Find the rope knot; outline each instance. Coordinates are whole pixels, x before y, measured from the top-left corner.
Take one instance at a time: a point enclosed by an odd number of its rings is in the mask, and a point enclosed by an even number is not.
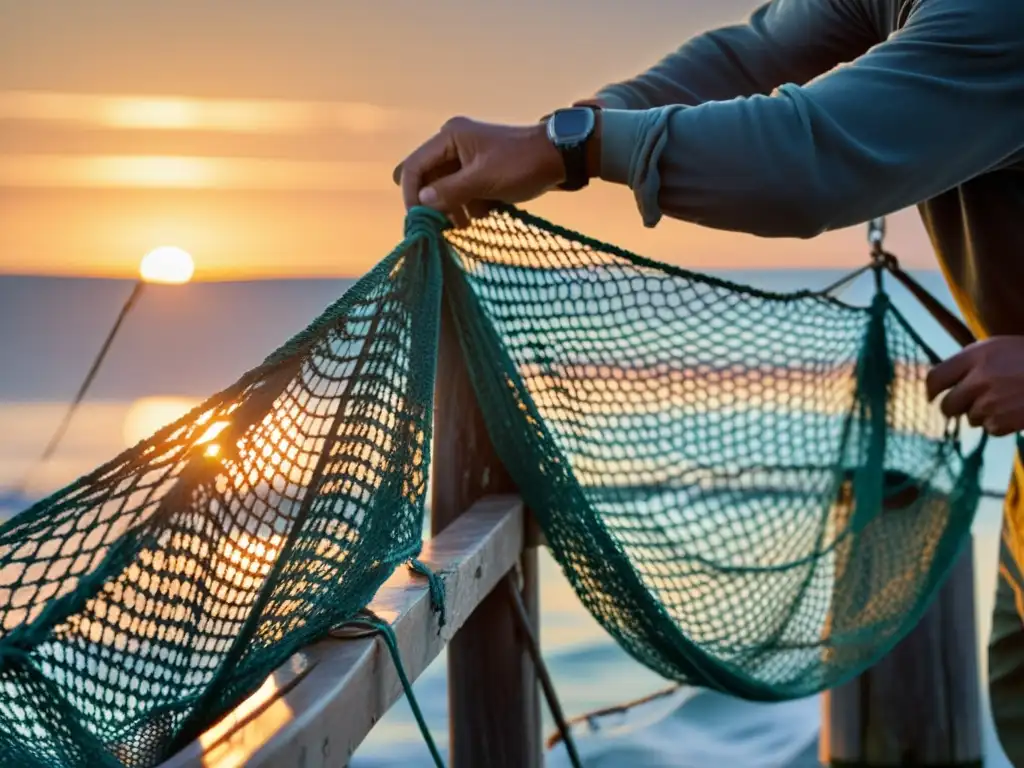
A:
[[[428,582],[431,606],[435,613],[439,614],[439,627],[444,627],[446,623],[446,597],[444,584],[439,575],[417,558],[412,558],[408,563],[410,569],[426,578]]]
[[[424,206],[415,206],[409,210],[406,216],[404,227],[405,240],[413,240],[421,238],[439,237],[443,231],[452,225],[443,213]]]

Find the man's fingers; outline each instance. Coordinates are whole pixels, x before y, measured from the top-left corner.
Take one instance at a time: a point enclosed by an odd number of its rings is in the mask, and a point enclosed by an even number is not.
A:
[[[926,377],[926,388],[929,401],[933,400],[941,393],[951,388],[963,379],[971,370],[973,363],[973,355],[970,347],[935,366]]]
[[[983,425],[985,431],[992,437],[1002,437],[1011,434],[1015,431],[1007,425],[1003,423],[997,418],[988,418]]]
[[[458,172],[462,165],[457,157],[456,158],[443,161],[433,166],[422,175],[421,182],[421,188],[430,185],[439,179]]]
[[[986,382],[973,377],[967,376],[952,388],[941,401],[941,412],[950,419],[968,413],[985,392]]]
[[[399,172],[404,205],[408,209],[420,204],[419,194],[424,184],[424,178],[437,167],[445,163],[458,160],[457,151],[450,136],[443,132],[435,135],[416,150],[395,170]]]
[[[977,398],[970,406],[967,415],[969,424],[973,427],[983,427],[987,421],[991,418],[995,411],[995,404],[991,398],[982,396]]]
[[[461,211],[480,197],[478,193],[480,184],[478,172],[471,165],[460,169],[456,172],[438,179],[422,189],[419,199],[422,204],[446,212]]]
[[[1005,409],[993,408],[991,413],[984,419],[983,426],[988,434],[994,437],[1001,437],[1020,432],[1024,426],[1024,408],[1018,407],[1009,410]]]

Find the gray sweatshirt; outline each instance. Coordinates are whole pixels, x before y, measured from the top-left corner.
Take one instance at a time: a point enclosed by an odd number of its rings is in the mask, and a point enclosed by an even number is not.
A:
[[[604,114],[600,177],[632,187],[645,225],[655,226],[662,214],[711,227],[770,237],[810,237],[917,204],[961,310],[977,335],[1024,334],[1024,0],[774,0],[756,10],[747,23],[719,29],[694,38],[639,77],[604,88],[599,94],[609,108]]]

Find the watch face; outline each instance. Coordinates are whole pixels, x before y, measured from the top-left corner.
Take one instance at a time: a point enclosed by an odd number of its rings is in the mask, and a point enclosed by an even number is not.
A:
[[[582,107],[556,111],[552,116],[549,130],[551,137],[556,143],[564,145],[579,143],[587,139],[593,128],[595,120],[592,109]]]

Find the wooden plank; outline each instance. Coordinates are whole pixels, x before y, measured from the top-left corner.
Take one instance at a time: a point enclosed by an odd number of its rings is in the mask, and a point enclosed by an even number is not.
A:
[[[827,765],[887,766],[905,765],[926,766],[982,765],[981,710],[974,599],[973,548],[968,544],[931,607],[916,628],[883,659],[859,677],[825,695],[821,760]]]
[[[454,768],[540,768],[543,759],[539,691],[535,671],[524,640],[516,630],[516,618],[507,595],[500,589],[484,600],[448,649],[448,687],[450,735],[450,765]],[[496,454],[483,421],[469,377],[447,296],[442,311],[437,367],[433,464],[432,530],[437,536],[485,494],[516,493],[515,486]],[[539,598],[536,549],[526,549],[522,560],[520,589],[535,636],[539,637]],[[457,285],[457,278],[445,280],[446,286]]]
[[[384,640],[376,636],[357,639],[323,641],[302,652],[305,671],[301,679],[291,680],[299,673],[294,661],[276,673],[257,694],[175,756],[164,762],[159,768],[232,768],[264,766],[306,768],[344,765],[375,724],[404,692]],[[442,629],[431,607],[426,579],[402,567],[381,587],[369,608],[390,623],[396,635],[403,665],[411,681],[417,678],[518,561],[523,546],[524,514],[520,499],[506,496],[483,499],[438,536],[425,544],[421,559],[440,576],[445,586],[447,624]],[[284,695],[272,695],[274,686],[291,683]]]

